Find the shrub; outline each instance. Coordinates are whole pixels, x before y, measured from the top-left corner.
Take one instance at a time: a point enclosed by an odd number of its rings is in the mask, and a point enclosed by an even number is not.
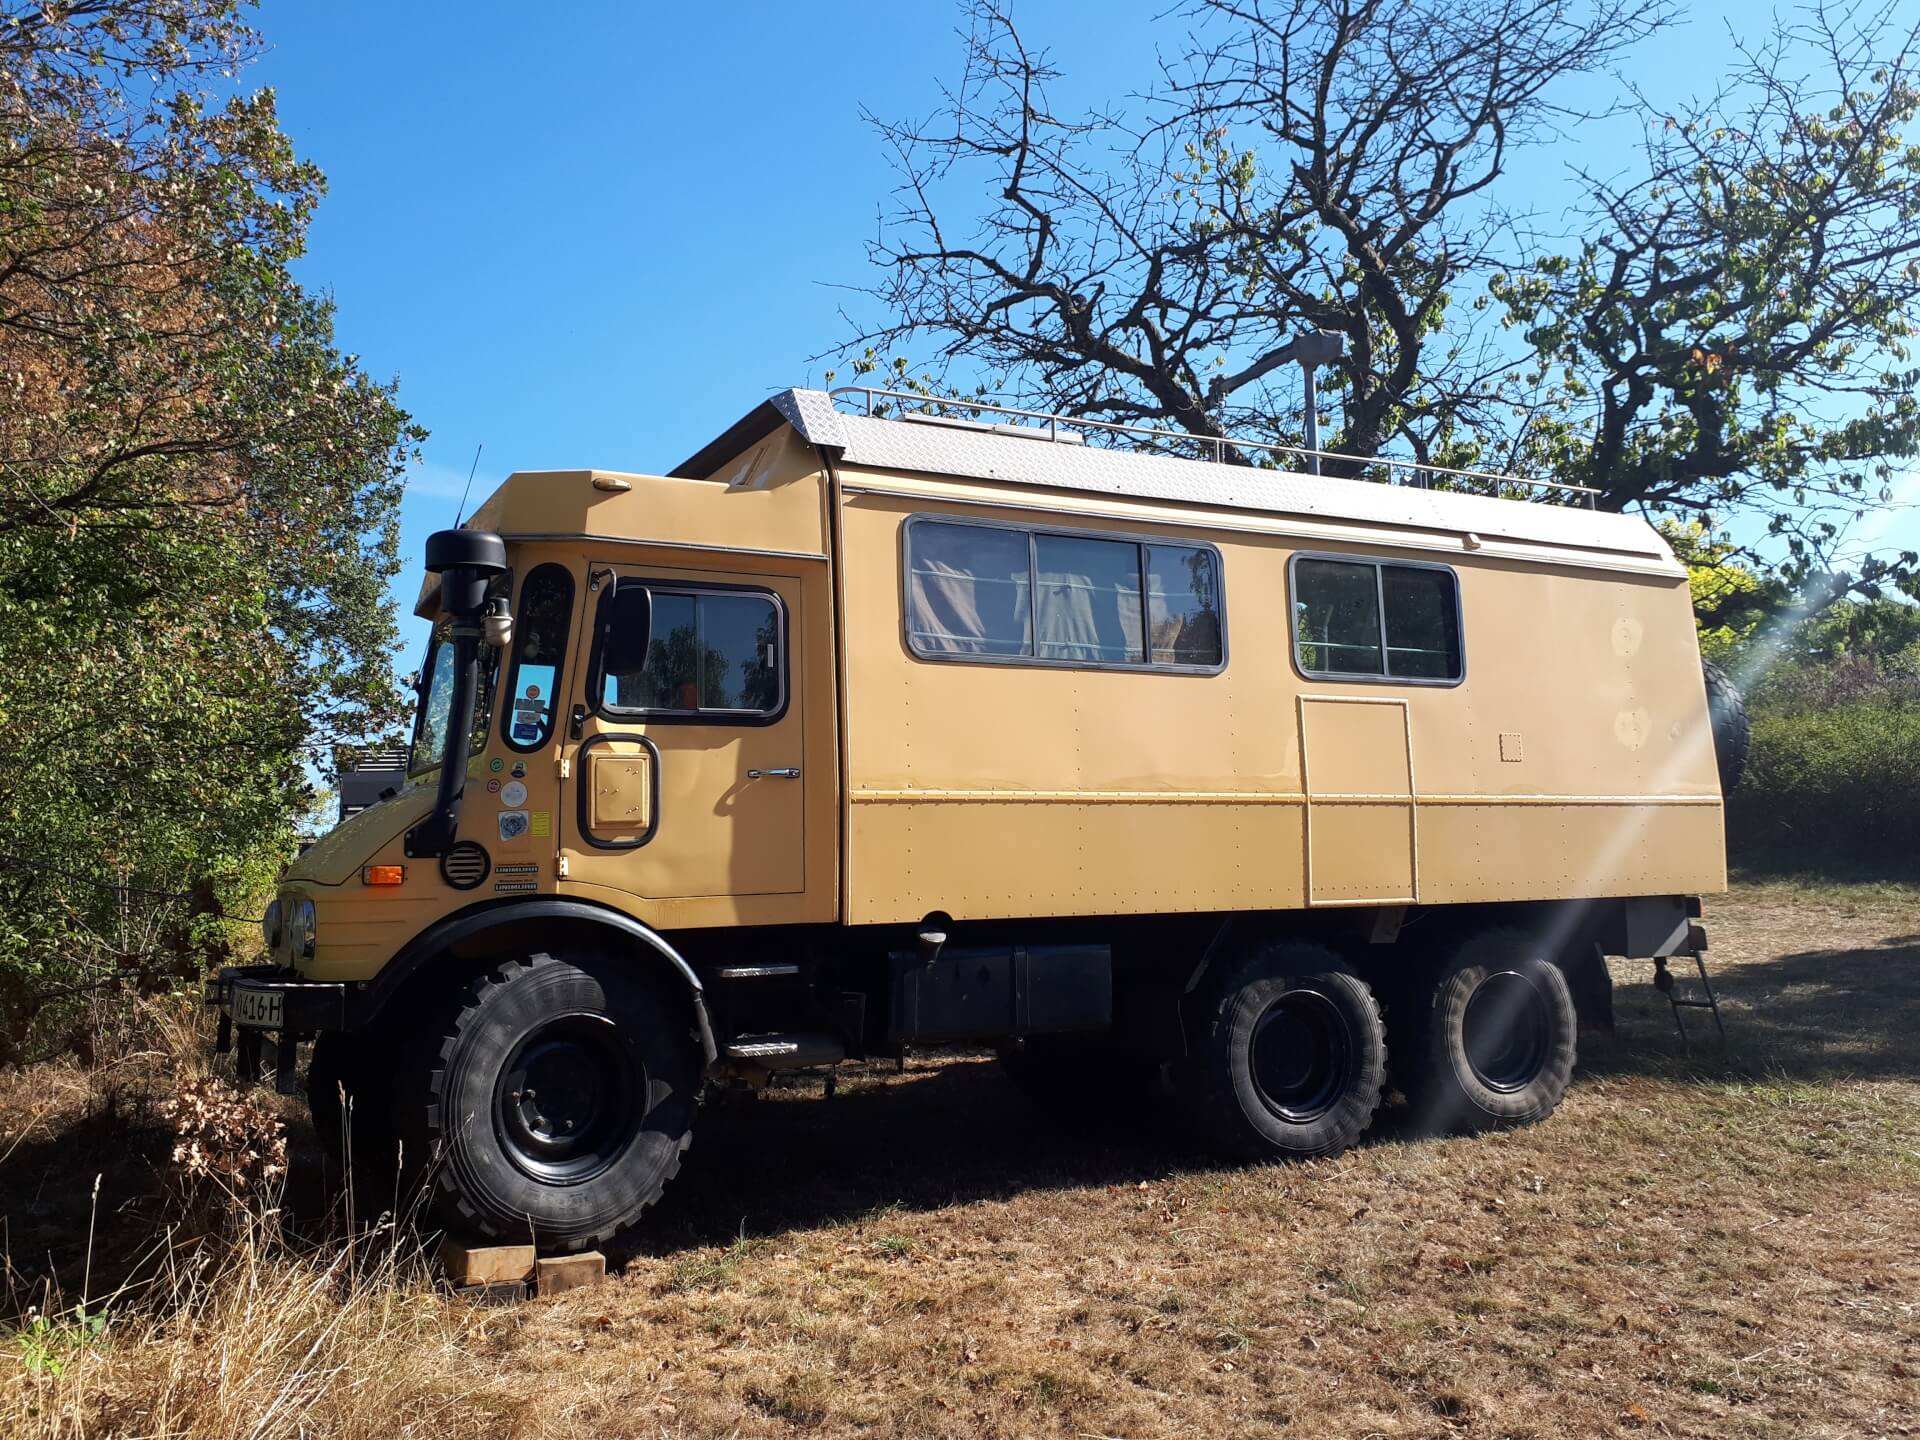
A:
[[[1912,867],[1920,832],[1920,687],[1902,676],[1868,677],[1848,669],[1819,677],[1797,676],[1762,691],[1752,718],[1752,747],[1744,781],[1729,802],[1729,835],[1736,862],[1820,867],[1825,862]]]

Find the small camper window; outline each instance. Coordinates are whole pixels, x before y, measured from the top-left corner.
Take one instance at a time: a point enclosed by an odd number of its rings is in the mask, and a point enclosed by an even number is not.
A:
[[[602,606],[597,687],[602,710],[615,713],[644,713],[714,721],[757,722],[775,717],[784,707],[784,644],[780,609],[774,597],[764,592],[711,589],[664,589],[624,580]]]
[[[1295,659],[1301,672],[1312,678],[1381,680],[1408,683],[1454,684],[1464,676],[1457,577],[1445,566],[1379,562],[1344,558],[1296,556],[1291,564]]]
[[[916,517],[905,527],[906,626],[909,649],[921,658],[1016,662],[1083,668],[1173,669],[1212,672],[1223,667],[1225,655],[1218,552],[1214,548],[1086,532],[1041,530],[998,524],[973,524]]]

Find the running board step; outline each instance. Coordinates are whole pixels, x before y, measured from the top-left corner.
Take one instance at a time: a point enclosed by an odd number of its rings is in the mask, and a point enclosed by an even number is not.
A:
[[[837,1036],[822,1032],[755,1035],[742,1037],[723,1048],[728,1059],[754,1062],[770,1068],[799,1068],[833,1064],[845,1058],[845,1046]]]
[[[797,963],[767,963],[763,964],[745,964],[722,966],[714,972],[717,979],[728,981],[769,978],[790,977],[798,974],[800,968]]]

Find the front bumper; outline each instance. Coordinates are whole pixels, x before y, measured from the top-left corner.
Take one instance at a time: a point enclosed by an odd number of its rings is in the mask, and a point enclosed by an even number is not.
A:
[[[294,1092],[298,1045],[318,1033],[350,1029],[355,988],[344,983],[308,981],[289,968],[269,965],[224,967],[205,987],[205,1002],[219,1011],[215,1053],[235,1052],[237,1078],[250,1081],[261,1078],[270,1045],[277,1089],[284,1093]]]

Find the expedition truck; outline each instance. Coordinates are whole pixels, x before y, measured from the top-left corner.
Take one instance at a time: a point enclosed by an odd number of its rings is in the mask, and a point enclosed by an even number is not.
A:
[[[225,970],[211,988],[242,1073],[259,1075],[267,1050],[288,1089],[306,1045],[311,1105],[323,1134],[422,1163],[437,1215],[463,1232],[584,1248],[635,1222],[682,1163],[704,1086],[931,1046],[998,1047],[1022,1081],[1117,1095],[1128,1073],[1153,1075],[1218,1146],[1242,1157],[1328,1156],[1364,1134],[1391,1078],[1421,1113],[1456,1128],[1538,1121],[1559,1102],[1575,1060],[1577,1021],[1610,1019],[1608,956],[1698,955],[1698,894],[1724,888],[1722,784],[1685,570],[1647,522],[1593,509],[1578,490],[1386,463],[1390,483],[1226,462],[1252,450],[1012,412],[993,420],[875,391],[777,393],[665,477],[579,469],[514,474],[459,528],[431,536],[417,613],[432,624],[406,781],[321,839],[288,868],[264,922],[272,964]]]

